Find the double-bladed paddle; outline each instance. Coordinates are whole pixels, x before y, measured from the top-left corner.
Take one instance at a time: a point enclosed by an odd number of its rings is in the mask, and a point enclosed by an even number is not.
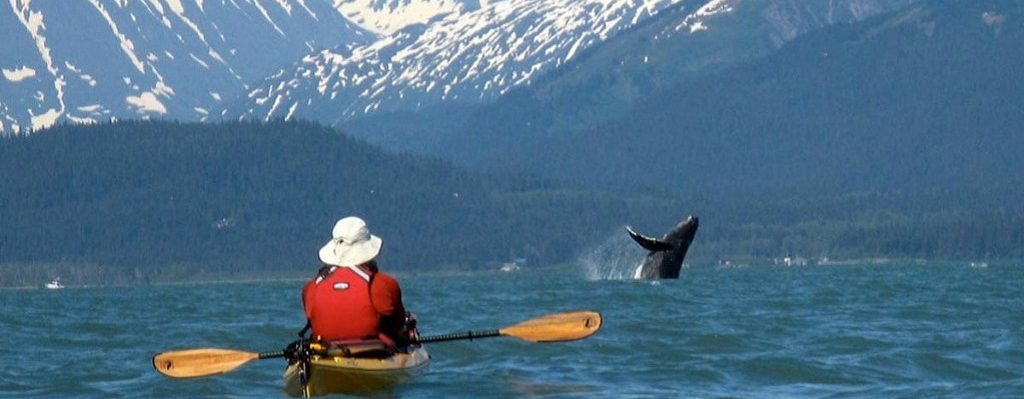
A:
[[[532,342],[557,342],[577,340],[586,338],[597,332],[602,323],[601,315],[593,311],[578,311],[552,314],[534,318],[497,330],[470,331],[450,334],[422,337],[417,343],[424,343],[463,340],[502,336],[512,337]],[[227,349],[209,348],[199,348],[159,353],[153,357],[153,366],[157,371],[166,376],[176,378],[192,378],[227,373],[253,360],[285,357],[284,351],[258,353]]]

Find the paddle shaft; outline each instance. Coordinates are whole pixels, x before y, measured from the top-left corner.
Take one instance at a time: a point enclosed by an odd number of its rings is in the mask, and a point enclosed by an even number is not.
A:
[[[283,351],[275,351],[273,352],[262,352],[258,354],[258,356],[257,360],[267,359],[272,358],[278,358],[285,357],[285,352]]]
[[[459,333],[455,333],[423,337],[416,341],[416,343],[422,343],[441,342],[457,340],[471,340],[479,338],[496,337],[501,335],[500,330],[484,330],[482,331],[468,331]]]

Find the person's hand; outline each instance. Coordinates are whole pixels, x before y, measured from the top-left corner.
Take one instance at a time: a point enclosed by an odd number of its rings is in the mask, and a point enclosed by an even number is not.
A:
[[[310,354],[309,343],[309,339],[299,339],[289,344],[284,351],[285,357],[290,361],[294,361],[308,358]]]

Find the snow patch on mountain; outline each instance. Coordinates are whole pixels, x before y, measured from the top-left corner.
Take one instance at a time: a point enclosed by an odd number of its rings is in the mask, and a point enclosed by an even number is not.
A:
[[[49,108],[38,116],[31,110],[29,111],[30,127],[36,129],[52,126],[63,113],[65,108],[64,95],[65,80],[55,67],[51,51],[46,42],[48,38],[42,33],[45,29],[43,13],[31,10],[31,0],[11,0],[10,4],[18,21],[24,26],[33,39],[39,55],[45,65],[48,72],[54,77],[53,86],[58,102],[58,108]]]
[[[735,11],[731,3],[737,0],[712,0],[682,20],[675,30],[680,31],[684,30],[693,33],[709,29],[705,24],[705,20],[710,17]]]
[[[167,110],[163,103],[159,100],[154,92],[146,91],[137,96],[128,96],[125,101],[136,108],[139,114],[153,113],[166,114]]]
[[[22,81],[26,79],[34,77],[36,74],[36,70],[27,66],[21,66],[14,69],[9,69],[3,68],[2,71],[3,75],[8,81],[17,83]]]
[[[364,28],[385,36],[390,35],[410,25],[426,23],[437,16],[449,14],[459,14],[478,9],[487,5],[488,1],[456,0],[335,0],[334,5],[337,10],[351,20]]]
[[[131,61],[132,65],[141,73],[145,74],[145,66],[134,51],[135,46],[133,41],[120,31],[118,24],[113,19],[110,14],[103,5],[97,0],[88,0],[92,4],[107,23],[115,37],[119,40],[120,47],[124,53]],[[158,9],[162,14],[163,10],[162,7]],[[155,4],[159,7],[159,2]]]

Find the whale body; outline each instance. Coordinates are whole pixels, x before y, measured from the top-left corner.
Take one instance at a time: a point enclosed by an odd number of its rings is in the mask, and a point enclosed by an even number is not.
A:
[[[697,217],[691,215],[673,228],[660,239],[642,235],[636,232],[630,227],[626,228],[630,237],[646,250],[650,251],[642,263],[638,265],[634,273],[634,279],[674,279],[678,278],[683,261],[699,226],[699,221]]]

